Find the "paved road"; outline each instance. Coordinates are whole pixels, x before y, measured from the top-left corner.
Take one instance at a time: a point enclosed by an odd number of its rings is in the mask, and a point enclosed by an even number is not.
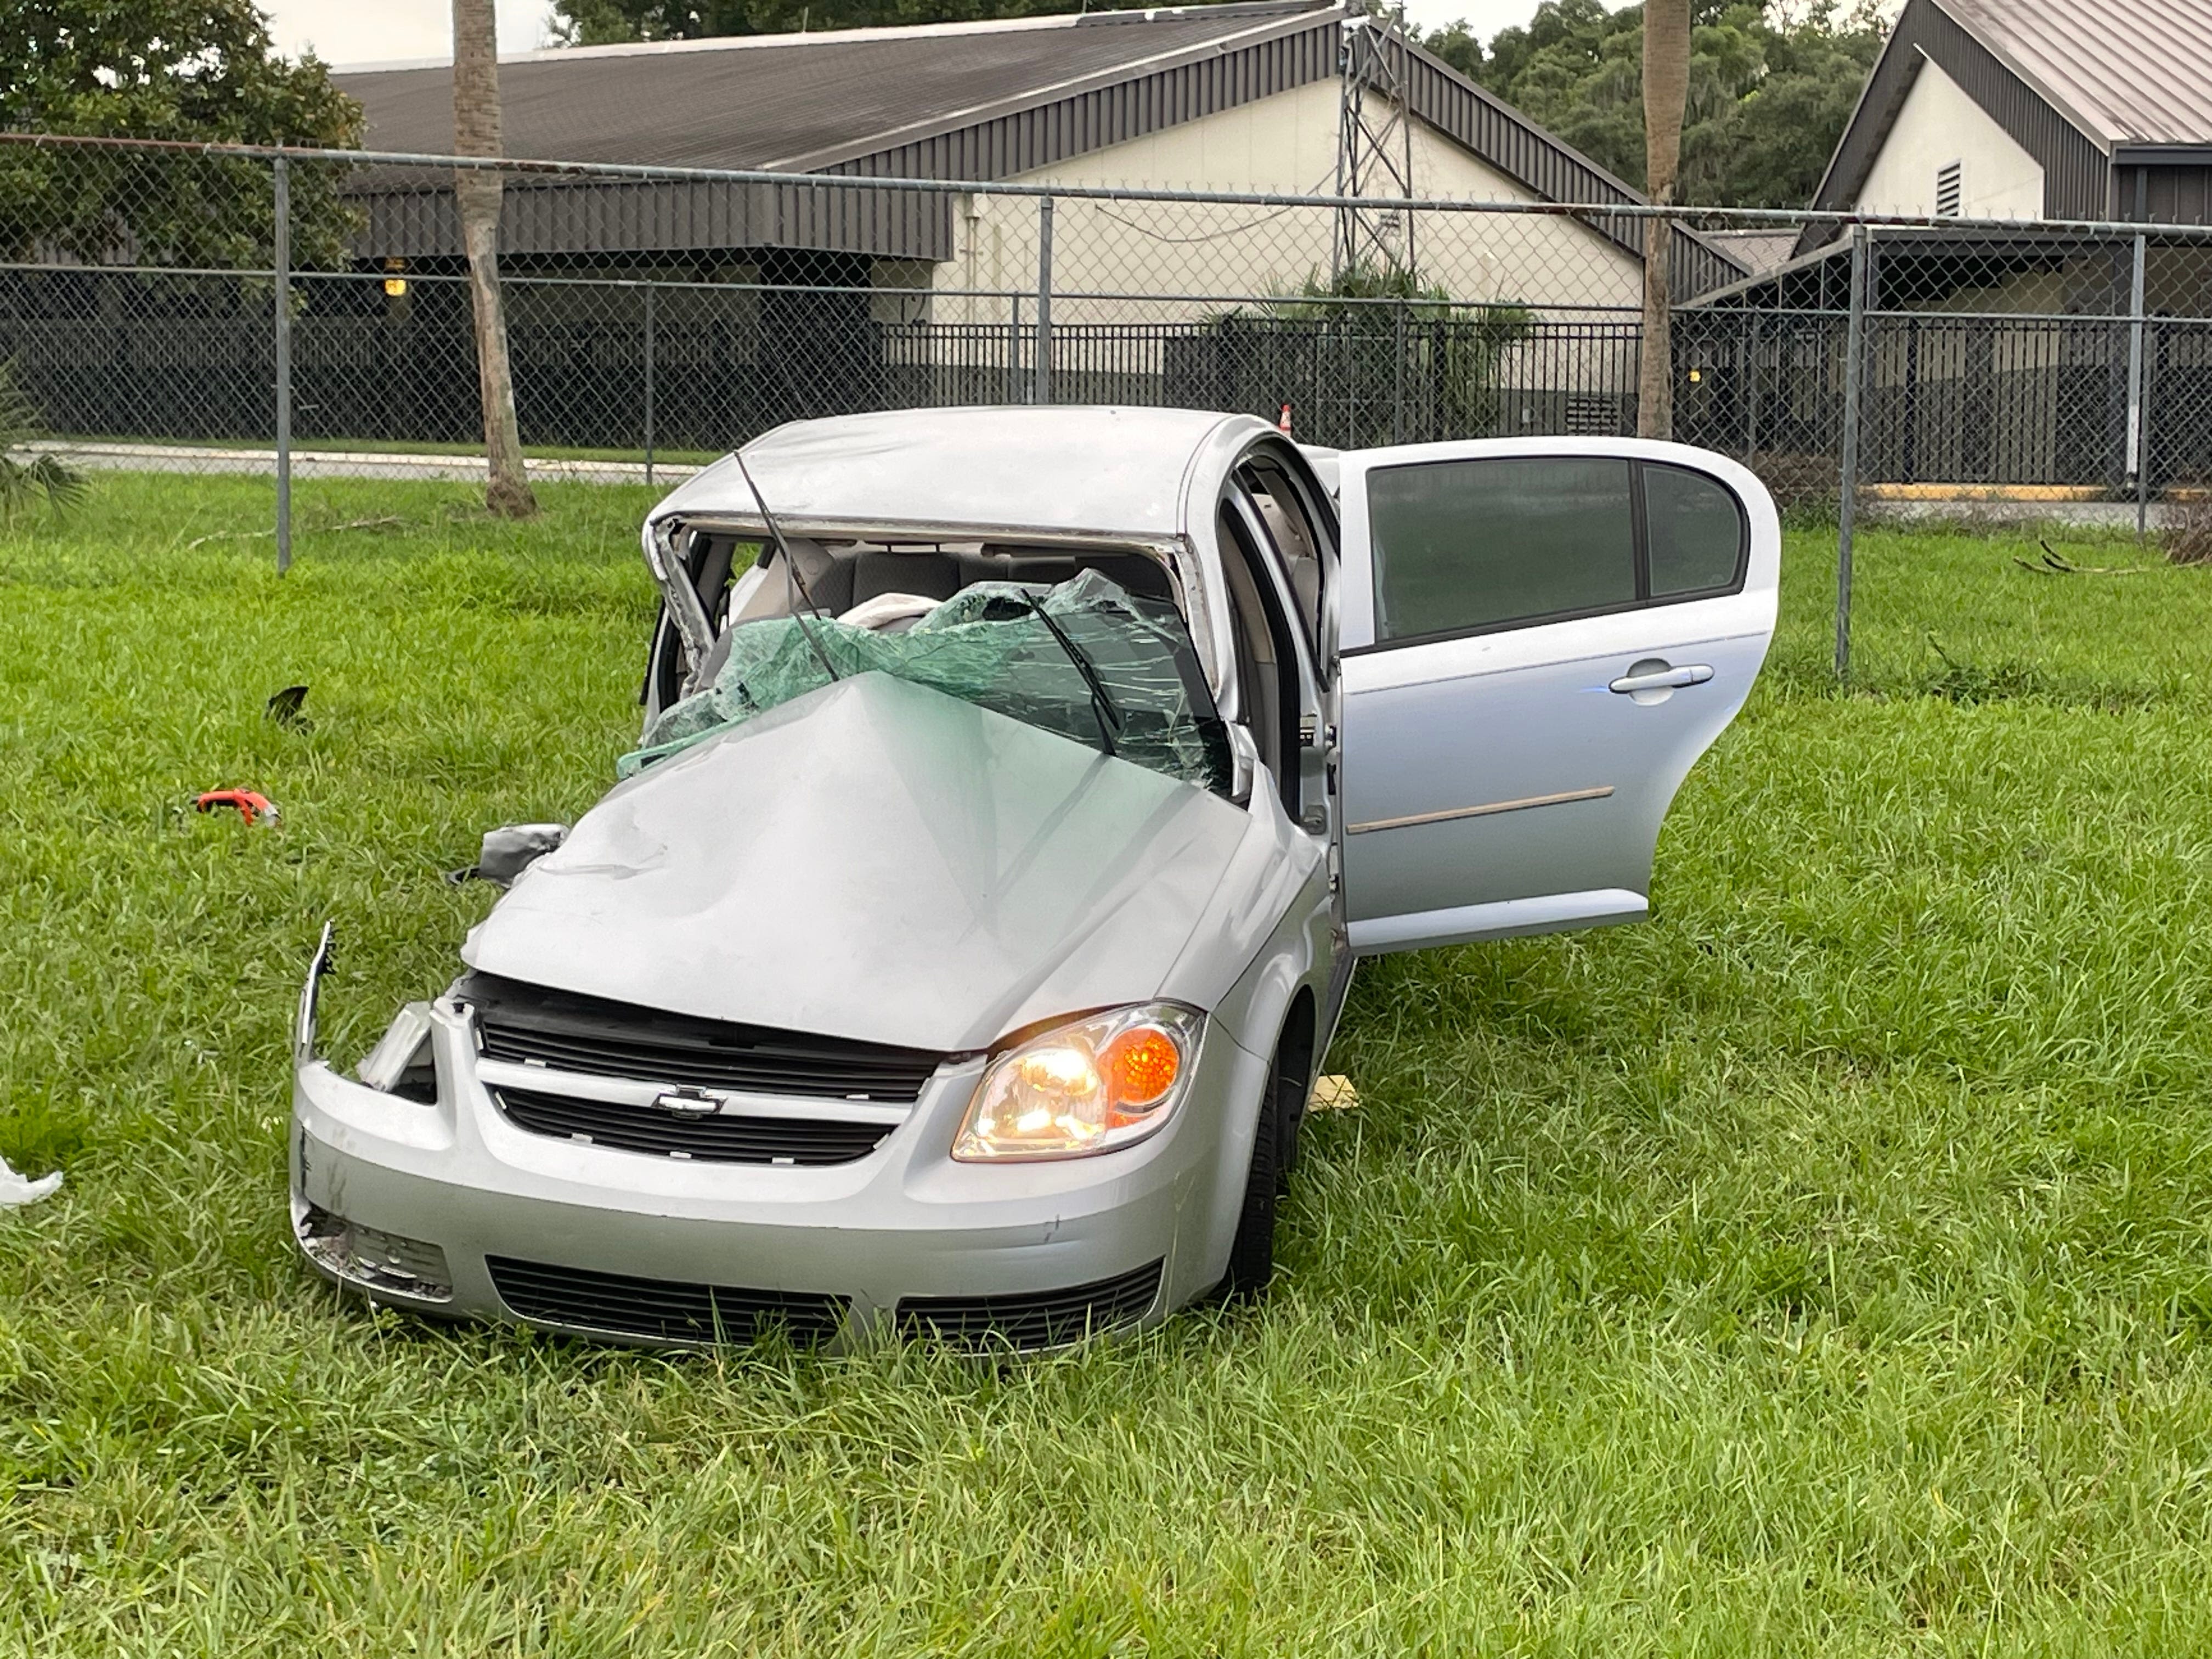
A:
[[[146,443],[45,441],[25,447],[52,453],[92,469],[199,473],[275,474],[276,457],[274,449],[240,449],[223,447]],[[293,476],[301,479],[335,477],[483,483],[487,471],[481,458],[453,454],[295,450]],[[656,463],[650,479],[641,462],[531,458],[526,462],[527,475],[536,480],[675,484],[701,470],[690,464]]]

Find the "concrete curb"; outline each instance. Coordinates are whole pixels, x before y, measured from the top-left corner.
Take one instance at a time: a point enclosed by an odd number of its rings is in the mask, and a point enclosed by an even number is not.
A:
[[[24,447],[94,470],[275,476],[276,450],[153,443],[94,442],[46,439]],[[430,453],[294,450],[291,467],[295,478],[340,477],[458,482],[481,484],[486,478],[486,465],[479,457]],[[656,463],[650,480],[642,462],[531,458],[525,460],[528,477],[544,482],[676,484],[703,470],[694,464]]]

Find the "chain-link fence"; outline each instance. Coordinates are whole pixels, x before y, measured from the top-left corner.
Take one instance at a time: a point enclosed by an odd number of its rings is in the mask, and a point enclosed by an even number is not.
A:
[[[501,279],[521,438],[537,462],[584,476],[662,478],[789,419],[896,407],[1049,401],[1209,407],[1286,419],[1304,441],[1347,447],[1504,434],[1626,434],[1635,430],[1645,209],[1532,202],[1408,201],[738,173],[502,161]],[[2212,231],[2162,225],[1997,222],[1689,210],[1670,213],[1674,435],[1745,459],[1786,502],[1834,505],[1846,584],[1854,513],[1867,493],[1934,501],[1990,495],[2124,514],[2212,477]],[[471,306],[455,196],[453,158],[155,145],[0,134],[0,355],[64,446],[103,465],[462,476],[482,430]]]

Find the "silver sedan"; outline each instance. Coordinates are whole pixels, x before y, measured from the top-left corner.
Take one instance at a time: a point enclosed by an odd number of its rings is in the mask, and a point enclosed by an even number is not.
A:
[[[1069,407],[902,412],[787,425],[687,482],[649,515],[642,548],[661,594],[640,741],[609,793],[575,824],[507,841],[513,885],[460,950],[465,970],[442,994],[408,1006],[351,1072],[320,1056],[313,1031],[318,959],[301,1002],[291,1149],[295,1235],[315,1269],[390,1306],[662,1346],[783,1336],[836,1345],[906,1331],[964,1346],[1038,1347],[1158,1320],[1199,1297],[1261,1291],[1307,1098],[1360,955],[1641,919],[1661,821],[1687,770],[1744,702],[1775,623],[1779,538],[1772,502],[1750,472],[1716,454],[1637,440],[1543,438],[1308,453],[1257,418],[1189,411]]]

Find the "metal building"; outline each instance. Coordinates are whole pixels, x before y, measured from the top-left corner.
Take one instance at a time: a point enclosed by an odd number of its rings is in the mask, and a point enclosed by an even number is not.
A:
[[[2212,0],[1907,0],[1812,204],[1816,208],[1961,216],[2212,224]]]
[[[1310,193],[1333,185],[1341,45],[1351,9],[1323,0],[1260,0],[1249,3],[543,51],[502,62],[505,152],[516,157],[935,179],[1119,185]],[[516,271],[586,261],[602,271],[678,262],[706,276],[742,263],[784,280],[854,280],[879,261],[937,266],[925,286],[989,286],[976,240],[1006,233],[973,198],[694,183],[628,184],[524,178],[510,182],[502,254]],[[1416,45],[1389,37],[1415,128],[1419,192],[1474,199],[1631,204],[1639,194]],[[1634,222],[1593,216],[1530,237],[1507,286],[1535,298],[1583,277],[1589,298],[1633,302],[1640,283],[1640,235]],[[366,108],[369,149],[437,154],[452,149],[451,67],[422,63],[352,70],[334,78]],[[363,180],[369,223],[357,246],[365,261],[453,259],[461,250],[445,181],[429,175]],[[1175,269],[1148,246],[1145,264],[1160,287],[1221,291],[1236,276],[1216,247]],[[1743,275],[1729,256],[1685,234],[1674,262],[1686,293]],[[1098,286],[1117,276],[1102,246]],[[899,288],[914,284],[912,266],[888,274]]]

